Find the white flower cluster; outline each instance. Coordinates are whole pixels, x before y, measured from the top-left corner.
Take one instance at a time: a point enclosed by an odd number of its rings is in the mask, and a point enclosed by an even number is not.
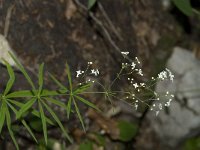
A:
[[[141,67],[141,63],[137,56],[135,57],[133,61],[129,63],[126,62],[122,63],[122,66],[120,71],[117,75],[116,77],[111,83],[108,90],[111,91],[112,94],[108,96],[110,101],[110,97],[120,98],[117,96],[115,96],[117,93],[124,96],[125,97],[124,101],[132,106],[136,109],[140,108],[140,103],[142,106],[147,106],[150,110],[156,112],[156,115],[158,115],[160,111],[164,109],[164,107],[169,107],[173,98],[175,96],[168,91],[163,95],[158,93],[156,93],[153,89],[153,87],[157,81],[161,81],[168,80],[172,82],[173,82],[174,78],[174,76],[171,71],[167,68],[158,74],[157,77],[153,77],[152,76],[151,81],[141,81],[137,80],[139,75],[139,78],[145,79],[143,71]],[[86,83],[90,82],[95,83],[97,83],[102,86],[104,86],[102,84],[95,80],[90,77],[94,76],[92,77],[97,77],[100,73],[98,69],[92,67],[93,63],[94,62],[88,62],[88,67],[84,70],[77,70],[76,73],[76,77],[79,78],[84,79],[82,78],[89,74],[89,79],[87,76],[87,80],[83,82]],[[121,77],[125,77],[125,78],[128,82],[128,90],[126,91],[112,91],[112,87],[114,83],[115,83],[117,79],[121,79]],[[121,52],[121,54],[126,56],[130,53],[128,52]],[[164,103],[163,99],[167,100]],[[106,90],[106,87],[103,88]],[[106,91],[105,91],[106,94],[108,92]],[[100,93],[104,93],[105,92],[100,92]],[[84,83],[82,82],[83,83],[78,83],[80,84]]]
[[[174,95],[169,93],[169,91],[168,90],[164,96],[161,94],[154,92],[152,88],[155,83],[159,80],[163,81],[166,80],[170,80],[172,83],[174,79],[174,76],[170,70],[166,68],[161,72],[160,72],[156,78],[154,77],[152,77],[152,81],[150,82],[136,82],[135,75],[144,76],[143,72],[140,65],[142,64],[136,56],[135,59],[133,62],[129,63],[122,63],[122,69],[127,71],[125,72],[129,72],[125,74],[121,73],[121,75],[126,75],[128,76],[127,78],[129,82],[133,88],[132,92],[125,92],[126,94],[128,93],[128,96],[126,96],[126,99],[130,101],[130,100],[134,100],[134,102],[130,103],[136,108],[134,109],[138,109],[140,103],[144,104],[149,107],[151,111],[155,111],[157,116],[161,110],[163,110],[164,107],[169,107],[173,98],[174,98]],[[144,97],[141,98],[141,95],[145,95],[147,93],[151,93],[152,97],[150,98],[144,99]],[[166,102],[163,102],[163,100],[166,100]],[[130,77],[130,76],[132,76],[134,77]],[[125,54],[125,53],[121,53],[124,54]],[[128,53],[126,53],[127,54],[128,56]],[[136,90],[136,94],[135,92]],[[134,95],[133,93],[134,91]]]
[[[156,115],[158,115],[161,110],[163,110],[164,107],[169,107],[171,104],[171,102],[174,97],[174,95],[169,93],[169,92],[168,90],[162,99],[163,99],[167,100],[165,102],[161,101],[160,102],[160,98],[154,99],[151,100],[155,100],[153,104],[150,109],[152,111],[156,111]]]
[[[157,78],[162,80],[169,79],[173,82],[174,78],[174,76],[170,70],[166,68],[166,69],[159,73]]]
[[[94,69],[91,67],[93,63],[94,62],[90,62],[86,63],[88,64],[87,68],[84,70],[77,70],[76,72],[76,76],[77,78],[84,77],[87,75],[91,75],[98,76],[100,73],[98,69]],[[94,83],[95,81],[89,78],[89,80],[88,78],[85,82],[87,83],[90,82]],[[79,83],[80,85],[84,83]]]

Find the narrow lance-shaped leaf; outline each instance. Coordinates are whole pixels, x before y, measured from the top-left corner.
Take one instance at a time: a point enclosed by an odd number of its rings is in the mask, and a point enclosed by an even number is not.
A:
[[[33,91],[31,90],[21,90],[23,91],[18,91],[10,93],[7,95],[6,94],[6,98],[17,98],[26,97],[30,98],[31,97],[35,97],[34,93],[38,93],[38,90]],[[56,96],[61,95],[63,94],[58,91],[52,91],[44,89],[43,89],[41,93],[41,96]]]
[[[46,97],[45,99],[50,102],[63,108],[66,109],[67,112],[67,108],[66,105],[62,102],[58,100],[52,99],[54,98]]]
[[[31,129],[28,125],[24,119],[21,121],[24,126],[32,137],[36,142],[37,144],[37,140],[35,136],[34,135],[34,134]],[[17,110],[7,101],[8,106],[10,107],[15,114],[17,114]]]
[[[49,74],[52,80],[62,89],[66,90],[66,93],[68,91],[66,87],[61,83],[51,74]]]
[[[3,101],[1,105],[0,116],[0,135],[5,121],[6,109],[6,103]]]
[[[37,143],[38,143],[36,137],[35,138],[34,134],[31,129],[28,125],[24,119],[21,121],[24,126],[32,137],[36,142]],[[17,110],[7,101],[7,103],[11,109],[12,109],[15,114],[17,114]]]
[[[38,94],[42,94],[41,93],[43,86],[43,80],[44,82],[43,78],[44,74],[43,76],[44,64],[45,63],[42,63],[39,68],[39,73],[38,77],[39,81],[38,80],[39,88]]]
[[[59,92],[61,91],[52,91],[44,89],[43,89],[40,95],[43,96],[57,96],[62,95],[64,94]]]
[[[83,120],[78,107],[74,98],[73,97],[73,101],[77,115],[81,123],[83,130],[86,131],[85,128]]]
[[[88,9],[90,9],[94,6],[97,1],[98,0],[88,0]]]
[[[38,142],[34,134],[31,129],[28,125],[25,120],[22,120],[22,123],[32,137],[35,141],[37,144]]]
[[[70,115],[71,109],[72,96],[70,95],[67,106],[67,114],[68,120]]]
[[[70,69],[68,63],[66,63],[66,71],[67,75],[70,88],[70,92],[72,92],[72,82]]]
[[[6,65],[9,76],[9,81],[7,83],[6,88],[4,92],[4,95],[8,94],[8,93],[12,87],[14,83],[15,79],[15,75],[13,70],[9,63],[5,60],[4,61]]]
[[[29,90],[24,90],[20,91],[17,91],[10,93],[7,95],[6,94],[6,98],[14,98],[27,97],[33,97],[34,96],[33,91]]]
[[[28,102],[23,105],[20,109],[16,116],[17,119],[19,119],[22,115],[24,113],[31,108],[34,103],[36,102],[36,98],[31,98],[33,99],[28,100]]]
[[[92,103],[88,101],[81,97],[77,96],[75,96],[76,98],[85,104],[92,108],[97,109],[95,110],[99,111],[101,110]]]
[[[73,94],[74,93],[81,93],[85,91],[89,88],[91,87],[91,83],[90,83],[83,85],[74,90]]]
[[[19,150],[19,147],[13,132],[11,128],[11,120],[10,113],[6,104],[6,115],[7,127],[10,135],[17,150]]]
[[[172,0],[173,2],[179,10],[185,14],[185,15],[190,16],[193,14],[193,10],[191,5],[190,0]]]
[[[67,139],[72,143],[72,141],[65,129],[61,122],[57,116],[49,106],[43,102],[43,104],[46,108],[47,110],[51,115],[57,123],[61,129]]]
[[[47,145],[47,129],[46,120],[42,105],[40,101],[38,101],[39,109],[42,123],[43,128],[43,132],[46,145]]]
[[[19,107],[22,107],[24,104],[14,100],[8,99],[9,102]],[[32,108],[31,109],[31,113],[35,116],[39,118],[40,118],[40,113],[36,110]],[[45,117],[48,124],[53,125],[55,124],[49,119],[50,118]]]
[[[30,77],[24,68],[14,55],[10,52],[8,52],[9,54],[12,58],[16,64],[17,66],[23,74],[31,86],[34,91],[36,89],[34,84]]]

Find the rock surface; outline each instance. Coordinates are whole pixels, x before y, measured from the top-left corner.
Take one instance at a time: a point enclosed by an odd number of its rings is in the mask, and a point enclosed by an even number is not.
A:
[[[167,111],[162,111],[156,119],[152,119],[154,114],[150,113],[146,117],[151,121],[151,125],[159,137],[162,143],[172,147],[175,147],[179,145],[186,139],[199,133],[200,131],[200,116],[199,118],[200,110],[200,91],[199,93],[200,85],[200,61],[196,59],[192,53],[182,48],[176,47],[173,52],[172,56],[168,61],[167,66],[175,75],[175,79],[173,84],[165,82],[161,82],[157,84],[156,89],[157,92],[169,91],[175,95],[175,97]]]
[[[15,66],[16,68],[16,65],[12,58],[10,57],[9,52],[12,53],[14,53],[5,37],[1,34],[0,35],[0,62],[4,64],[5,63],[1,60],[4,59],[12,66]]]

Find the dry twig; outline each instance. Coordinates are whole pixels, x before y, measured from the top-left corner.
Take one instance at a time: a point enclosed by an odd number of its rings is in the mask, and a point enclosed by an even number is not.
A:
[[[87,7],[80,3],[79,0],[74,0],[74,1],[76,4],[77,5],[85,11],[88,12],[89,15],[94,22],[99,26],[100,26],[100,27],[103,31],[105,35],[105,36],[109,42],[114,48],[117,52],[121,53],[121,52],[120,48],[116,45],[115,41],[114,41],[109,33],[101,21],[95,16],[93,12],[89,11],[88,11]],[[132,62],[132,60],[127,56],[125,56],[128,61]]]
[[[10,24],[11,14],[12,16],[12,11],[14,7],[14,5],[12,5],[8,8],[6,17],[5,21],[4,30],[4,37],[7,38],[8,33]]]

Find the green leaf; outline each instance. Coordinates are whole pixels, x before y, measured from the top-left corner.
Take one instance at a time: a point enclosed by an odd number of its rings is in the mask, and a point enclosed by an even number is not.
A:
[[[6,100],[13,104],[19,107],[21,107],[25,104],[11,99],[8,99]]]
[[[44,74],[43,76],[44,68],[44,63],[42,63],[39,68],[39,73],[38,77],[39,81],[38,80],[39,88],[38,94],[42,94],[41,93],[43,87],[43,83],[44,79],[43,80]]]
[[[30,77],[24,68],[14,55],[15,54],[13,54],[10,52],[8,52],[9,54],[12,58],[16,64],[17,66],[23,74],[31,86],[34,91],[36,89],[34,84]]]
[[[200,137],[195,137],[197,138],[192,138],[187,140],[184,145],[184,150],[199,150],[200,148]]]
[[[6,98],[14,98],[29,97],[33,97],[36,95],[33,93],[38,93],[38,90],[33,91],[31,90],[21,90],[23,91],[18,91],[10,93],[7,95],[6,94]],[[43,88],[40,95],[43,96],[56,96],[64,94],[58,91],[52,91],[44,89]]]
[[[70,95],[67,105],[67,117],[69,120],[71,109],[72,96]]]
[[[176,7],[183,13],[188,16],[191,16],[193,14],[193,10],[191,5],[190,0],[172,0]]]
[[[24,104],[14,100],[8,99],[9,102],[16,105],[16,106],[21,107],[24,105]],[[40,113],[36,110],[32,108],[31,109],[31,113],[35,116],[39,118],[40,118]],[[51,124],[49,125],[54,125],[54,124],[47,116],[46,119],[47,123]]]
[[[88,9],[90,9],[94,6],[97,1],[98,0],[88,0]]]
[[[68,63],[66,63],[66,69],[65,70],[67,74],[69,84],[71,93],[72,91],[72,82],[70,69]]]
[[[37,140],[34,135],[32,131],[24,119],[21,121],[22,123],[29,133],[33,138],[36,142],[37,144]],[[12,109],[15,114],[17,114],[17,110],[8,102],[7,103],[11,109]]]
[[[72,93],[77,94],[81,94],[81,92],[83,92],[87,90],[87,89],[91,87],[92,84],[90,83],[83,85],[74,90],[74,92]]]
[[[82,143],[81,143],[79,147],[79,150],[93,150],[93,143],[91,141],[87,141]]]
[[[22,123],[26,129],[27,129],[29,133],[36,142],[37,144],[38,142],[34,134],[31,129],[28,125],[25,120],[22,120]]]
[[[43,102],[43,104],[46,108],[47,110],[51,115],[57,123],[64,134],[67,139],[72,143],[72,141],[65,129],[61,122],[57,116],[49,106]]]
[[[81,97],[77,96],[75,96],[76,98],[82,102],[90,107],[95,109],[100,112],[100,109],[96,107],[97,106],[92,103],[88,101]]]
[[[104,147],[106,143],[106,137],[103,135],[99,134],[95,134],[96,137],[99,144],[100,145]]]
[[[39,118],[41,118],[40,115],[40,114],[37,110],[33,109],[32,112],[32,114]],[[45,119],[48,124],[54,126],[55,125],[51,120],[50,118],[49,120],[49,118],[45,116]]]
[[[16,115],[18,111],[12,106],[13,105],[8,102],[10,101],[6,101],[6,102],[9,107],[9,109],[10,107],[12,111],[13,111]]]
[[[31,98],[33,99],[28,100],[28,102],[23,105],[20,109],[16,116],[17,120],[18,119],[22,116],[23,113],[27,112],[27,110],[29,110],[36,101],[38,99],[35,98]]]
[[[13,70],[9,63],[5,60],[4,61],[6,65],[9,76],[10,77],[8,82],[7,83],[6,88],[3,95],[9,94],[8,93],[12,87],[14,83],[15,79],[15,75]]]
[[[64,94],[59,91],[52,91],[44,89],[43,89],[40,95],[44,97],[49,96],[58,96]]]
[[[40,101],[38,101],[39,108],[40,112],[41,119],[43,128],[43,132],[46,145],[47,145],[47,132],[46,119],[42,106]]]
[[[51,74],[49,74],[52,80],[62,89],[66,90],[66,93],[68,91],[66,87],[61,83]]]
[[[85,128],[85,126],[81,115],[78,107],[74,98],[73,97],[73,101],[77,115],[81,123],[83,130],[86,131]]]
[[[10,135],[17,150],[19,150],[19,147],[14,135],[14,134],[11,128],[11,120],[10,113],[6,105],[6,115],[7,127]]]
[[[6,111],[6,104],[3,100],[1,107],[0,114],[0,135],[5,121]]]
[[[23,91],[18,91],[10,93],[7,95],[6,94],[6,98],[14,98],[27,97],[33,97],[34,96],[33,91],[27,90],[21,90]]]
[[[62,102],[61,102],[58,100],[52,99],[54,98],[46,97],[45,99],[50,102],[61,107],[65,108],[67,112],[67,110],[66,105]]]
[[[135,124],[130,123],[125,121],[120,121],[119,123],[118,121],[118,126],[120,130],[120,140],[126,142],[130,141],[136,134],[138,130],[138,126]]]

